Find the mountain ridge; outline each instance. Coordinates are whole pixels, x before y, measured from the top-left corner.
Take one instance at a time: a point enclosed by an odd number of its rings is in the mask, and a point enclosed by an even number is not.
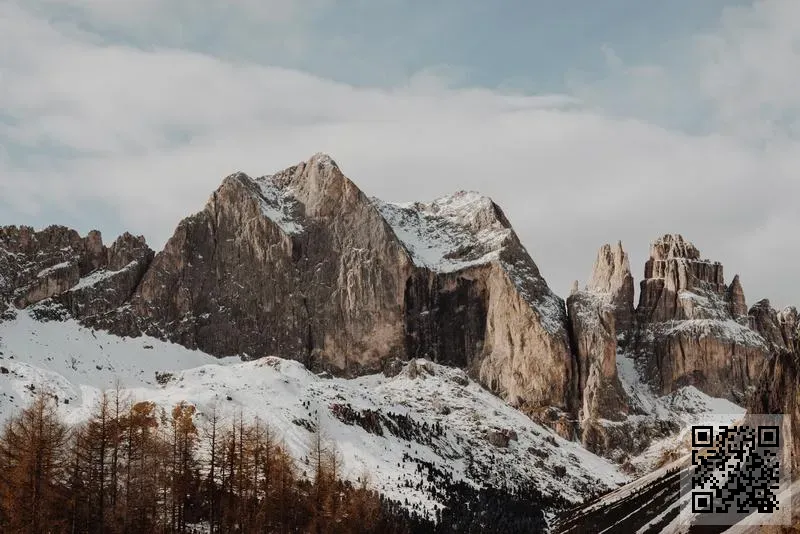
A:
[[[695,246],[676,233],[656,238],[644,269],[638,305],[634,305],[634,277],[622,243],[600,247],[588,284],[582,291],[576,283],[566,301],[551,290],[500,207],[487,197],[463,190],[428,202],[396,204],[367,197],[327,154],[318,155],[272,175],[254,178],[238,171],[225,178],[200,211],[183,219],[162,250],[154,253],[142,238],[125,233],[107,248],[96,230],[83,237],[66,227],[0,227],[0,324],[23,312],[38,320],[71,320],[127,338],[147,336],[219,357],[239,357],[245,361],[277,356],[299,362],[309,370],[348,379],[381,374],[391,378],[419,360],[464,370],[468,377],[531,420],[635,473],[649,472],[678,442],[682,428],[723,406],[739,418],[739,406],[767,413],[783,410],[794,424],[800,424],[800,407],[790,392],[799,385],[800,327],[795,308],[776,311],[763,299],[748,309],[738,274],[726,285],[721,263],[703,259]],[[800,454],[800,439],[791,446]]]

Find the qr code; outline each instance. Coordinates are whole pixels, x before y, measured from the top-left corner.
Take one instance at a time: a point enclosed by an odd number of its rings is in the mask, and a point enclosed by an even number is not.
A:
[[[730,426],[692,426],[692,513],[728,514],[773,513],[779,509],[778,495],[781,471],[781,438],[779,425],[763,425],[742,424]]]

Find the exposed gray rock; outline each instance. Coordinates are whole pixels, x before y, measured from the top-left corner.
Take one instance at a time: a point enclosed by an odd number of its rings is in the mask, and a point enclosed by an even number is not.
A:
[[[582,396],[582,421],[600,418],[612,420],[622,420],[628,415],[628,403],[617,373],[616,361],[617,343],[617,336],[613,306],[596,295],[588,292],[580,292],[569,297],[567,301],[569,315],[572,327],[573,345],[577,354],[579,373],[578,389]]]
[[[749,312],[755,326],[770,345],[772,354],[766,363],[758,382],[758,386],[749,399],[748,412],[755,414],[784,414],[786,427],[782,435],[791,451],[791,466],[794,476],[800,475],[800,439],[796,438],[796,429],[800,427],[800,360],[800,331],[797,324],[797,312],[795,308],[788,308],[777,314],[769,305],[769,301],[763,300],[755,304]]]
[[[0,305],[12,303],[17,307],[23,308],[52,298],[71,307],[75,316],[81,318],[94,313],[106,312],[119,306],[129,298],[147,266],[152,253],[142,238],[136,238],[125,233],[110,249],[104,246],[99,232],[91,231],[86,237],[82,237],[74,230],[61,226],[50,226],[39,232],[30,227],[0,226]],[[89,289],[92,278],[101,279],[100,274],[108,273],[109,278],[116,271],[123,272],[122,262],[130,263],[135,258],[140,262],[139,268],[103,286],[102,306],[97,295],[90,296],[91,291],[80,291],[70,296],[70,291],[76,288]]]
[[[297,359],[314,368],[324,368],[347,374],[380,370],[385,359],[405,356],[403,298],[413,267],[409,257],[370,200],[337,167],[328,156],[319,155],[273,176],[253,179],[241,173],[228,176],[201,212],[182,221],[163,251],[158,254],[131,302],[142,331],[220,356],[238,354],[253,358],[274,355]]]
[[[56,300],[64,305],[74,317],[80,319],[87,325],[102,327],[117,326],[120,322],[118,309],[129,301],[153,258],[154,253],[146,244],[144,238],[125,233],[116,240],[109,249],[104,249],[105,259],[100,268],[87,275],[67,291],[57,296]]]
[[[582,439],[586,446],[598,453],[606,453],[607,440],[597,438],[596,434],[603,431],[603,425],[599,424],[598,420],[623,421],[629,413],[629,403],[617,373],[616,355],[618,348],[618,338],[627,336],[633,324],[633,283],[627,255],[619,242],[615,248],[605,245],[599,250],[590,281],[585,291],[574,290],[567,300],[567,305],[573,349],[576,355],[579,374],[578,389],[581,399],[579,417]]]
[[[726,298],[730,306],[730,313],[734,319],[739,320],[747,317],[748,310],[744,293],[738,274],[736,274],[727,289]]]
[[[636,352],[645,360],[649,379],[660,392],[665,394],[685,385],[693,385],[708,394],[729,399],[741,403],[756,383],[768,354],[768,348],[761,336],[747,326],[743,313],[745,297],[737,276],[728,287],[724,282],[722,264],[700,258],[700,251],[680,235],[664,235],[652,245],[650,258],[645,265],[645,278],[641,285],[640,301],[636,312],[638,323]]]
[[[641,284],[640,299],[637,314],[642,322],[653,323],[675,320],[694,319],[717,319],[720,311],[729,317],[728,309],[720,310],[717,300],[724,300],[726,288],[723,277],[723,268],[720,263],[701,259],[698,249],[678,234],[662,236],[652,244],[649,258],[645,266],[645,278]]]
[[[407,347],[411,357],[426,357],[438,362],[464,367],[484,385],[514,405],[535,416],[547,407],[554,406],[568,413],[576,409],[578,396],[573,378],[576,371],[568,340],[564,302],[550,290],[500,208],[489,199],[471,192],[459,192],[432,202],[397,205],[374,200],[382,214],[414,260],[417,270],[407,285],[405,302]]]
[[[494,446],[500,448],[507,448],[510,446],[510,442],[518,439],[517,433],[513,430],[509,429],[504,429],[500,430],[491,430],[486,433],[485,437],[488,442]]]
[[[628,255],[623,249],[622,243],[618,242],[614,248],[607,243],[599,250],[591,278],[587,288],[589,292],[601,294],[613,308],[613,314],[615,318],[615,323],[619,331],[626,331],[631,328],[633,320],[634,304],[634,281],[631,273]]]
[[[17,232],[3,241],[2,273],[17,273],[21,261],[30,263],[24,275],[0,281],[1,298],[23,307],[51,298],[87,325],[105,328],[119,335],[147,334],[220,356],[237,354],[252,358],[274,355],[300,360],[311,368],[346,375],[385,370],[391,374],[399,367],[391,362],[421,357],[461,367],[485,386],[536,418],[555,407],[557,425],[568,431],[580,401],[575,378],[577,371],[567,332],[565,304],[549,288],[497,204],[475,193],[462,192],[427,203],[394,205],[367,198],[326,154],[318,156],[271,176],[253,179],[240,172],[226,178],[202,211],[183,220],[155,258],[143,242],[127,234],[106,250],[98,232],[83,238],[68,229]]]

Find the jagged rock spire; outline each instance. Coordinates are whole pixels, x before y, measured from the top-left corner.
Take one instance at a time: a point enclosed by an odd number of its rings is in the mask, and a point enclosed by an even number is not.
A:
[[[594,266],[592,276],[587,288],[591,292],[605,295],[607,300],[614,306],[614,314],[618,329],[626,329],[630,326],[633,315],[634,281],[631,273],[628,255],[624,250],[620,240],[616,245],[605,244],[599,250]]]
[[[736,274],[728,288],[726,294],[726,298],[730,306],[730,312],[734,319],[739,319],[746,318],[748,310],[747,307],[744,293],[738,273]]]
[[[645,265],[645,278],[642,282],[639,305],[637,309],[640,319],[646,322],[657,322],[696,318],[709,318],[701,301],[694,300],[692,295],[702,293],[710,295],[715,298],[724,299],[727,288],[724,283],[723,268],[720,263],[701,259],[699,250],[679,234],[667,234],[656,240],[651,247],[650,256]],[[717,310],[711,310],[710,314],[715,314]]]

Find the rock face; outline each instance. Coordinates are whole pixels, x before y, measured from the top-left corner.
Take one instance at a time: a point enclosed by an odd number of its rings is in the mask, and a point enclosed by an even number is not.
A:
[[[760,377],[757,388],[749,400],[748,409],[751,414],[784,414],[786,426],[782,434],[792,452],[792,470],[795,475],[800,474],[800,440],[795,437],[797,430],[800,426],[800,327],[797,309],[792,306],[779,312],[772,309],[768,300],[761,300],[750,309],[750,316],[755,329],[763,336],[769,346],[771,354]]]
[[[568,435],[579,403],[576,362],[570,346],[564,302],[552,293],[499,207],[486,197],[464,191],[429,203],[391,204],[366,197],[327,155],[320,155],[269,177],[252,178],[240,172],[226,178],[202,211],[183,220],[165,246],[155,257],[143,242],[126,234],[107,249],[96,232],[83,239],[71,230],[26,231],[3,242],[2,273],[14,273],[19,262],[33,262],[26,274],[5,280],[1,294],[6,301],[22,308],[47,299],[84,323],[123,335],[147,334],[220,356],[239,354],[251,359],[275,355],[299,360],[311,368],[348,376],[383,369],[391,375],[398,361],[420,357],[464,368],[485,386],[533,416],[542,418]]]
[[[589,284],[585,291],[578,290],[576,284],[567,302],[572,345],[576,355],[578,371],[578,391],[582,400],[578,415],[583,444],[596,452],[604,452],[616,446],[608,438],[605,426],[601,421],[623,421],[629,413],[629,404],[617,372],[618,335],[625,336],[631,329],[633,322],[633,281],[627,255],[619,242],[615,248],[605,244],[599,251]]]
[[[621,331],[628,331],[633,326],[634,310],[634,281],[631,272],[628,254],[623,250],[622,243],[618,242],[615,247],[606,244],[599,250],[591,278],[587,288],[589,292],[604,295],[609,304],[613,307],[613,313],[617,327]]]
[[[117,323],[117,309],[129,301],[152,261],[154,253],[146,244],[144,238],[125,233],[105,250],[105,262],[96,270],[84,277],[68,291],[56,297],[56,301],[62,303],[71,313],[75,317],[83,320],[86,324],[100,327]]]
[[[601,454],[638,453],[653,439],[666,436],[680,428],[678,422],[664,419],[653,406],[653,398],[643,401],[638,397],[642,389],[651,390],[656,399],[679,395],[683,386],[694,386],[705,394],[744,404],[760,383],[762,373],[772,354],[786,350],[796,328],[796,312],[788,310],[779,315],[765,303],[758,303],[748,314],[744,293],[738,275],[726,287],[721,263],[702,259],[698,249],[679,235],[665,235],[653,243],[645,266],[638,307],[633,308],[633,281],[627,256],[621,246],[604,245],[600,250],[588,286],[582,291],[575,285],[567,303],[572,343],[578,367],[579,416],[582,441],[587,448]],[[626,366],[627,383],[623,384],[619,372]]]
[[[60,226],[51,226],[38,232],[29,227],[0,226],[0,307],[10,304],[22,308],[50,299],[66,304],[76,318],[89,318],[114,310],[129,299],[153,255],[142,238],[124,234],[110,247],[105,247],[99,232],[93,231],[83,238],[76,231]]]
[[[203,211],[182,221],[163,251],[158,254],[131,302],[142,331],[217,355],[245,354],[252,359],[274,354],[297,359],[310,366],[328,368],[349,373],[380,369],[383,360],[404,355],[404,320],[403,305],[406,282],[412,271],[412,262],[370,200],[344,175],[330,158],[320,155],[274,176],[252,179],[242,173],[229,176],[212,196]]]
[[[738,274],[737,274],[728,287],[726,293],[726,299],[730,307],[730,315],[740,323],[742,319],[747,317],[748,311],[743,289]]]
[[[568,314],[570,319],[573,347],[576,353],[579,371],[578,391],[582,393],[582,421],[589,421],[599,418],[614,420],[623,420],[628,412],[627,400],[618,376],[616,360],[618,337],[628,335],[633,325],[633,282],[628,257],[620,244],[615,246],[605,245],[599,250],[589,285],[585,291],[574,291],[567,301]]]
[[[407,349],[411,355],[465,367],[491,390],[532,416],[564,422],[574,410],[578,397],[575,380],[576,365],[569,346],[564,303],[549,288],[498,206],[486,197],[470,192],[460,192],[428,203],[390,204],[375,200],[379,210],[414,261],[416,272],[407,282],[405,305]]]
[[[627,255],[620,244],[602,246],[585,290],[574,288],[566,303],[552,292],[500,208],[487,197],[464,191],[426,203],[393,204],[366,197],[329,156],[320,154],[277,174],[254,179],[240,172],[225,178],[200,212],[182,220],[163,250],[155,255],[140,237],[124,234],[108,248],[97,231],[84,236],[57,225],[38,232],[26,227],[0,227],[0,320],[14,308],[35,307],[122,335],[147,334],[220,356],[239,355],[252,359],[273,355],[299,360],[312,369],[347,376],[382,370],[389,377],[408,359],[422,358],[461,368],[493,392],[537,420],[601,453],[620,450],[641,452],[651,439],[675,432],[677,422],[650,418],[657,410],[639,397],[644,388],[666,397],[691,384],[707,394],[743,403],[748,397],[762,411],[783,410],[798,419],[797,399],[780,388],[797,387],[798,317],[795,308],[776,313],[765,300],[748,309],[738,275],[726,286],[721,263],[701,259],[698,249],[678,235],[665,235],[652,244],[638,304],[634,309],[634,282]]]
[[[748,327],[748,321],[744,312],[746,301],[738,275],[728,287],[724,282],[721,263],[701,259],[698,249],[679,235],[665,235],[653,244],[645,269],[645,278],[642,282],[639,305],[636,312],[638,324],[636,351],[645,361],[650,381],[664,394],[686,385],[693,385],[708,394],[741,402],[756,383],[768,353],[762,337]]]
[[[718,305],[717,298],[724,298],[726,289],[723,277],[723,268],[720,263],[701,259],[698,249],[679,235],[665,235],[654,242],[651,247],[650,256],[645,265],[645,277],[641,284],[640,300],[637,312],[643,323],[656,323],[674,320],[697,319],[715,319],[727,314],[725,308]]]

